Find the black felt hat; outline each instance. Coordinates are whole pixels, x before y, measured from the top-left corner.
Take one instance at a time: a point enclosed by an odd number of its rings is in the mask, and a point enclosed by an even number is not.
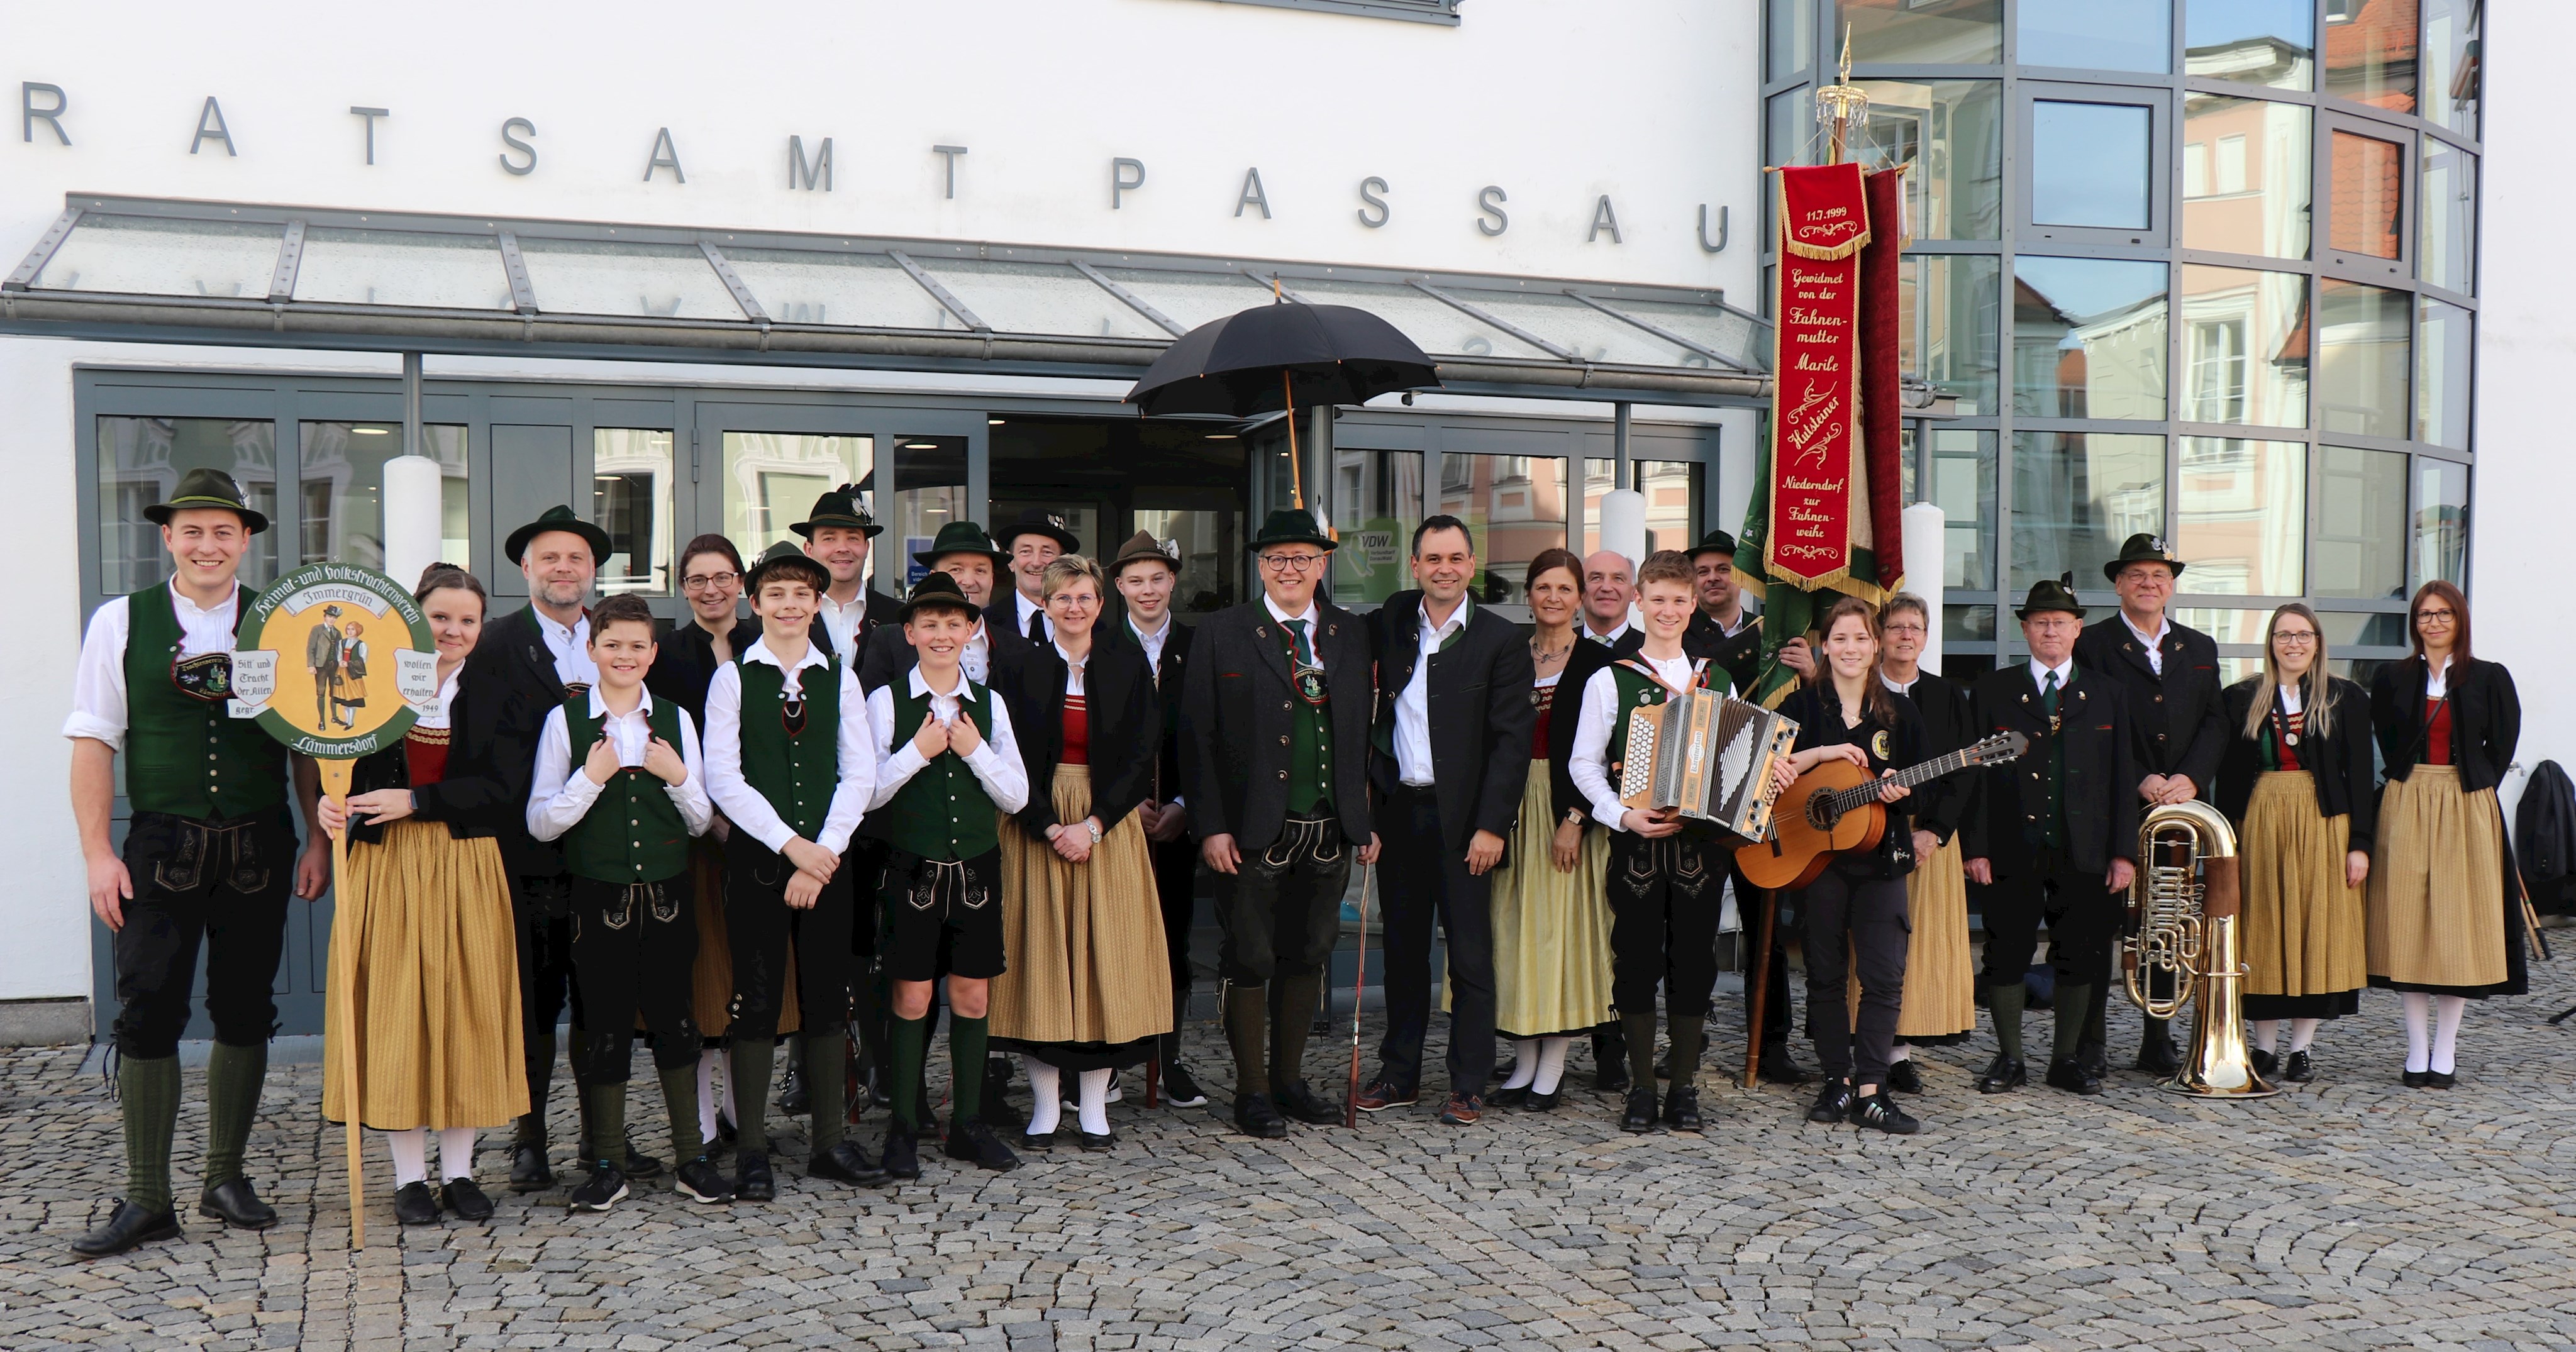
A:
[[[557,505],[547,509],[534,521],[520,527],[506,538],[506,555],[513,564],[520,564],[527,545],[540,534],[557,531],[577,534],[587,542],[592,552],[594,566],[604,563],[611,550],[611,541],[606,531],[594,524],[578,518],[569,506]]]
[[[762,584],[770,574],[784,570],[800,574],[819,593],[828,589],[831,579],[825,566],[806,555],[798,546],[786,541],[778,541],[762,553],[747,572],[744,585],[747,595],[757,597]]]
[[[166,526],[174,513],[181,510],[200,509],[230,510],[239,517],[250,534],[264,533],[269,524],[267,517],[250,506],[246,492],[234,477],[218,469],[200,467],[186,471],[168,501],[144,507],[144,515],[153,523]]]
[[[1707,533],[1698,544],[1685,552],[1686,557],[1695,560],[1698,555],[1711,552],[1723,553],[1733,557],[1738,551],[1738,544],[1735,538],[1723,529],[1714,529]]]
[[[1338,543],[1322,531],[1311,512],[1304,509],[1289,508],[1272,510],[1249,546],[1254,553],[1277,544],[1300,543],[1313,545],[1326,551],[1334,550]]]
[[[1052,539],[1063,553],[1077,553],[1080,547],[1080,540],[1067,529],[1062,515],[1042,508],[1031,508],[1023,511],[1015,522],[995,533],[996,544],[1004,551],[1010,551],[1017,536],[1025,534],[1038,534]]]
[[[2051,611],[2062,611],[2080,619],[2086,614],[2085,609],[2076,598],[2073,589],[2073,575],[2070,571],[2060,579],[2043,579],[2030,587],[2024,604],[2014,611],[2017,619],[2027,619],[2036,614]]]
[[[940,608],[953,609],[973,618],[980,614],[953,577],[944,572],[933,570],[917,582],[898,610],[897,623],[908,623],[917,612],[925,608]]]
[[[926,567],[935,568],[939,557],[957,553],[983,554],[998,564],[1007,564],[1009,556],[1005,551],[997,549],[978,523],[959,520],[942,526],[929,549],[915,552],[913,556],[914,561]]]
[[[2131,536],[2125,541],[2116,557],[2104,565],[2104,575],[2116,583],[2122,569],[2135,562],[2158,562],[2166,564],[2177,577],[2186,565],[2174,555],[2163,538],[2150,533],[2138,533]]]
[[[844,484],[821,495],[812,507],[807,520],[791,524],[788,528],[799,536],[810,539],[815,529],[828,526],[861,530],[870,539],[883,531],[859,497],[862,491],[858,484]]]

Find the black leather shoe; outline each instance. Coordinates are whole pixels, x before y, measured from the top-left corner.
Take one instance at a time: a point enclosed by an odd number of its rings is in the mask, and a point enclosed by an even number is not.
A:
[[[1519,1108],[1526,1105],[1531,1092],[1527,1085],[1495,1089],[1483,1099],[1487,1105],[1496,1108]]]
[[[886,1174],[882,1167],[854,1142],[845,1139],[809,1160],[808,1176],[857,1185],[875,1184],[884,1181]]]
[[[1530,1092],[1520,1106],[1523,1111],[1544,1113],[1554,1111],[1562,1101],[1562,1091],[1543,1094]]]
[[[1344,1109],[1327,1103],[1314,1093],[1305,1080],[1299,1080],[1274,1091],[1273,1098],[1279,1110],[1293,1120],[1311,1125],[1338,1126],[1344,1121]]]
[[[805,1114],[809,1107],[809,1094],[796,1058],[781,1057],[789,1062],[782,1073],[775,1103],[780,1112],[792,1116]]]
[[[738,1138],[738,1126],[724,1110],[720,1107],[716,1113],[716,1140],[726,1146],[732,1145]]]
[[[2290,1051],[2283,1064],[2280,1078],[2288,1082],[2305,1083],[2313,1080],[2314,1073],[2311,1055],[2306,1049]]]
[[[1690,1086],[1670,1088],[1665,1095],[1661,1117],[1666,1125],[1676,1132],[1699,1133],[1704,1125],[1699,1110],[1697,1088]]]
[[[2426,1080],[2427,1087],[2444,1090],[2455,1088],[2458,1082],[2456,1074],[2451,1072],[2428,1072]]]
[[[449,1179],[440,1189],[438,1195],[442,1206],[460,1219],[470,1222],[485,1222],[492,1218],[495,1208],[490,1199],[471,1178]]]
[[[774,1175],[766,1149],[744,1148],[737,1153],[737,1170],[732,1194],[739,1201],[758,1203],[772,1202],[776,1196]]]
[[[1816,1079],[1816,1073],[1799,1064],[1791,1054],[1788,1043],[1780,1042],[1765,1045],[1760,1055],[1759,1078],[1765,1082],[1779,1084],[1806,1084]]]
[[[1266,1094],[1239,1094],[1234,1101],[1232,1117],[1239,1130],[1250,1136],[1265,1139],[1284,1139],[1288,1134],[1287,1122]]]
[[[1923,1085],[1919,1072],[1911,1057],[1890,1063],[1885,1074],[1883,1087],[1889,1091],[1913,1094],[1923,1093]]]
[[[621,1166],[621,1170],[629,1179],[645,1179],[657,1177],[663,1172],[664,1166],[657,1158],[639,1151],[630,1138],[625,1152],[626,1157]]]
[[[705,1154],[679,1164],[675,1172],[673,1188],[676,1193],[702,1204],[726,1204],[735,1199],[735,1188]]]
[[[1846,1077],[1836,1077],[1826,1081],[1805,1116],[1807,1121],[1820,1124],[1838,1124],[1846,1119],[1854,1101],[1853,1085]]]
[[[1097,1133],[1078,1131],[1079,1147],[1086,1152],[1105,1152],[1114,1148],[1118,1139],[1115,1132]]]
[[[1850,1120],[1858,1127],[1899,1135],[1917,1134],[1921,1126],[1920,1121],[1905,1113],[1883,1086],[1879,1091],[1857,1100],[1850,1111]]]
[[[206,1191],[201,1197],[197,1212],[208,1219],[220,1219],[233,1229],[263,1230],[277,1224],[279,1214],[256,1195],[253,1185],[247,1177],[237,1177]]]
[[[1999,1052],[1980,1074],[1977,1084],[1978,1091],[1983,1094],[2003,1093],[2022,1087],[2027,1084],[2027,1073],[2024,1061]]]
[[[2258,1048],[2251,1048],[2248,1052],[2249,1061],[2256,1073],[2266,1078],[2272,1077],[2278,1063],[2275,1053]]]
[[[881,1166],[891,1180],[917,1180],[922,1175],[918,1159],[917,1137],[910,1131],[900,1125],[890,1128],[880,1155]]]
[[[1670,1055],[1668,1049],[1665,1055],[1657,1060],[1654,1067],[1655,1078],[1659,1081],[1667,1081],[1671,1078]]]
[[[1624,1030],[1615,1023],[1592,1036],[1592,1052],[1595,1066],[1594,1085],[1596,1091],[1604,1093],[1624,1093],[1631,1087]]]
[[[1598,1063],[1594,1078],[1595,1090],[1602,1093],[1626,1093],[1631,1086],[1629,1072],[1623,1060]]]
[[[2075,1055],[2076,1062],[2088,1072],[2098,1078],[2108,1078],[2107,1050],[2101,1045],[2084,1040],[2079,1041]],[[2034,1004],[2031,1008],[2040,1007]]]
[[[952,1118],[943,1152],[950,1158],[967,1162],[991,1171],[1007,1171],[1018,1166],[1018,1158],[994,1133],[991,1127],[978,1118]]]
[[[1052,1151],[1061,1132],[1061,1127],[1057,1130],[1041,1133],[1024,1131],[1019,1138],[1021,1143],[1018,1148],[1021,1153],[1046,1153]]]
[[[435,1224],[441,1220],[441,1207],[425,1182],[414,1182],[399,1186],[394,1195],[394,1215],[399,1224],[406,1226],[417,1226]]]
[[[622,1171],[611,1160],[592,1161],[587,1179],[571,1190],[567,1197],[567,1208],[574,1212],[605,1212],[629,1195],[628,1182]]]
[[[522,1140],[513,1146],[508,1182],[514,1192],[525,1194],[550,1189],[555,1183],[544,1144]]]
[[[2173,1076],[2180,1068],[2180,1059],[2174,1044],[2167,1030],[2151,1027],[2143,1036],[2139,1052],[2133,1064],[2133,1069],[2161,1079]]]
[[[2079,1059],[2070,1057],[2052,1062],[2046,1076],[2047,1085],[2081,1095],[2097,1095],[2103,1092],[2103,1080],[2085,1068]]]
[[[979,1118],[997,1130],[1018,1134],[1027,1124],[1028,1118],[1007,1098],[1011,1082],[1007,1062],[988,1059],[979,1111]]]
[[[87,1260],[124,1253],[145,1243],[182,1238],[182,1232],[174,1209],[148,1212],[120,1199],[106,1223],[74,1240],[71,1247],[75,1254]]]
[[[1168,1106],[1175,1108],[1193,1108],[1207,1104],[1207,1095],[1182,1063],[1174,1059],[1163,1063],[1161,1075],[1163,1095]]]
[[[1621,1130],[1631,1134],[1644,1134],[1652,1131],[1658,1120],[1656,1093],[1652,1087],[1636,1087],[1628,1091],[1621,1122]]]
[[[2426,1088],[2431,1082],[2431,1073],[2427,1071],[2404,1070],[2402,1074],[2401,1081],[2405,1088]]]

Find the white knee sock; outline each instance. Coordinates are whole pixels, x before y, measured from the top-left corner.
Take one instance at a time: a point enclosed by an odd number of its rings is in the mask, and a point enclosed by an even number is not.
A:
[[[726,1053],[720,1048],[707,1048],[702,1050],[696,1069],[696,1089],[701,1141],[711,1146],[718,1140],[715,1082],[718,1067],[726,1061]]]
[[[1514,1039],[1515,1066],[1503,1089],[1516,1089],[1531,1086],[1538,1072],[1537,1053],[1540,1039]]]
[[[2268,1054],[2275,1050],[2279,1031],[2279,1021],[2272,1019],[2259,1019],[2251,1021],[2252,1040],[2254,1048]]]
[[[1078,1121],[1081,1131],[1095,1135],[1106,1135],[1110,1130],[1106,1110],[1108,1089],[1114,1072],[1108,1068],[1081,1071],[1078,1078]]]
[[[1530,1085],[1534,1092],[1540,1094],[1554,1094],[1561,1084],[1569,1051],[1574,1039],[1570,1037],[1549,1037],[1538,1041],[1537,1067]]]
[[[2424,992],[2400,991],[2405,1017],[2408,1046],[2405,1068],[2408,1072],[2421,1073],[2430,1068],[2430,1013],[2431,997]]]
[[[1050,1135],[1058,1129],[1061,1117],[1060,1076],[1058,1069],[1032,1056],[1023,1056],[1024,1066],[1030,1086],[1032,1102],[1027,1135]]]
[[[386,1132],[387,1145],[392,1158],[397,1188],[414,1183],[425,1183],[427,1177],[426,1154],[426,1128]]]
[[[473,1162],[477,1132],[473,1127],[441,1129],[438,1134],[441,1176],[443,1181],[472,1178]]]
[[[2294,1052],[2308,1051],[2311,1046],[2322,1020],[2315,1018],[2302,1018],[2291,1020],[2290,1049]]]
[[[2433,1005],[2436,1023],[2428,1068],[2436,1072],[2448,1074],[2455,1070],[2456,1041],[2468,1000],[2461,996],[2444,995],[2433,998]]]

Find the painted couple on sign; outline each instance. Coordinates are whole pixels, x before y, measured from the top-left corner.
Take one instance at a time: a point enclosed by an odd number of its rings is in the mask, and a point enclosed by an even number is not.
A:
[[[337,604],[325,607],[323,622],[309,631],[307,639],[307,666],[313,677],[316,703],[316,732],[328,732],[334,722],[344,728],[355,728],[349,712],[366,706],[367,646],[362,622],[356,619],[340,624],[341,609]]]

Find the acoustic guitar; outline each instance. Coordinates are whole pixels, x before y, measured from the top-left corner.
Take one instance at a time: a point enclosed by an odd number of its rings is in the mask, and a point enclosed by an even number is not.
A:
[[[1771,891],[1808,886],[1840,854],[1874,849],[1886,829],[1886,809],[1878,797],[1887,779],[1874,778],[1862,767],[1839,757],[1820,762],[1775,798],[1772,839],[1737,848],[1737,862],[1747,881]],[[2028,741],[2022,733],[2004,731],[1970,746],[1895,773],[1893,782],[1910,788],[1968,768],[2008,763],[2025,753]]]

